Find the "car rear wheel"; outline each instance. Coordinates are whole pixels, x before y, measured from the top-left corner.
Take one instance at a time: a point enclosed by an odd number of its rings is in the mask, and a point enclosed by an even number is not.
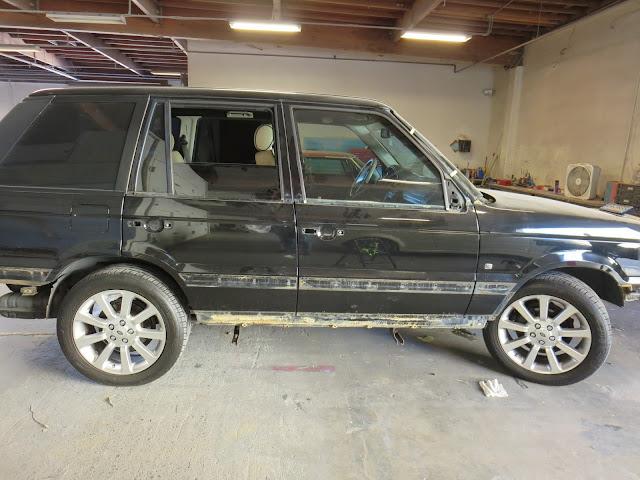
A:
[[[602,302],[594,291],[581,281],[567,274],[555,272],[536,277],[517,293],[496,320],[489,322],[484,331],[484,338],[490,353],[506,368],[519,378],[548,385],[566,385],[578,382],[593,374],[605,361],[611,346],[611,328],[607,312]]]
[[[57,327],[58,339],[65,356],[76,369],[89,378],[98,382],[111,385],[140,385],[154,380],[166,373],[178,359],[186,344],[190,326],[185,308],[173,290],[158,278],[145,270],[134,266],[111,266],[91,274],[74,286],[65,298],[59,312]]]

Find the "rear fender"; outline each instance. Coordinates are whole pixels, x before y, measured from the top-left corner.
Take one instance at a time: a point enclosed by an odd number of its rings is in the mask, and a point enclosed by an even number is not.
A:
[[[60,273],[52,285],[46,310],[47,318],[55,317],[59,306],[67,292],[81,279],[96,270],[105,266],[120,263],[125,263],[139,266],[162,278],[176,290],[176,294],[180,295],[186,305],[188,305],[185,295],[185,284],[179,276],[168,270],[166,265],[152,257],[135,259],[120,257],[93,257],[75,261],[65,267]]]

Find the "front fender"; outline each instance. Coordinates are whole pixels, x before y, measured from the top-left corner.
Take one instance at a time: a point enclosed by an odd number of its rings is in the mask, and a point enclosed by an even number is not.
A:
[[[588,250],[567,250],[550,253],[532,261],[528,264],[524,266],[518,274],[519,280],[512,289],[505,297],[493,313],[492,318],[496,318],[503,309],[508,305],[515,294],[527,283],[535,277],[550,271],[571,268],[584,268],[602,272],[612,278],[619,286],[627,283],[629,278],[619,263],[611,257]]]
[[[547,271],[570,267],[576,267],[589,268],[603,271],[612,276],[618,284],[625,284],[628,280],[628,276],[620,265],[612,258],[608,256],[588,250],[566,250],[550,253],[537,259],[524,266],[518,275],[520,278],[516,286],[518,288],[531,279],[536,276]]]

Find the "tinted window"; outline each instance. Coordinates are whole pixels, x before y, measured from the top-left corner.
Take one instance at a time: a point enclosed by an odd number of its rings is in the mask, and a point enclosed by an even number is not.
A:
[[[429,206],[444,209],[444,197],[440,173],[431,162],[408,138],[387,119],[375,114],[322,110],[295,110],[294,115],[299,137],[304,184],[307,198],[325,200],[361,201]]]
[[[0,159],[3,158],[15,143],[24,133],[30,125],[50,102],[50,98],[41,98],[37,99],[29,99],[22,102],[15,106],[0,122]]]
[[[80,102],[78,103],[54,103],[44,110],[9,151],[0,164],[0,183],[5,185],[99,189],[114,189],[125,141],[135,104],[130,103]]]

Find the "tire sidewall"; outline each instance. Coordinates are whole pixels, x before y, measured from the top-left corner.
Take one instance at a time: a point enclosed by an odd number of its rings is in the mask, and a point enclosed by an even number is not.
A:
[[[489,322],[483,333],[487,347],[492,355],[507,369],[520,378],[534,382],[550,385],[569,385],[580,381],[592,375],[605,361],[610,349],[611,341],[611,332],[607,313],[598,298],[599,305],[575,289],[556,282],[551,282],[544,279],[535,279],[523,288],[509,301],[509,303],[496,319]],[[498,323],[504,312],[515,302],[520,299],[532,295],[547,295],[564,300],[573,305],[580,312],[587,322],[591,330],[591,345],[586,359],[580,364],[568,372],[557,374],[541,374],[530,371],[515,363],[503,349],[498,338]]]
[[[184,310],[176,312],[162,290],[152,283],[144,282],[122,275],[99,275],[89,277],[79,282],[66,296],[60,308],[57,321],[57,336],[63,352],[72,365],[84,375],[100,383],[119,386],[139,385],[151,382],[161,376],[169,370],[177,360],[181,353],[184,342],[185,332],[178,317],[182,315],[186,317]],[[73,322],[78,309],[92,296],[100,292],[110,290],[129,290],[142,296],[150,302],[157,308],[163,319],[166,332],[166,339],[164,348],[159,358],[148,368],[138,373],[129,375],[116,375],[105,372],[90,364],[81,354],[77,348],[73,339]]]

